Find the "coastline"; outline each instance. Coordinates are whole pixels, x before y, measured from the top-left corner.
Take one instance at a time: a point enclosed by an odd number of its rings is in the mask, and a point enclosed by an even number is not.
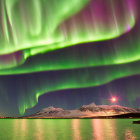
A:
[[[46,116],[42,117],[35,117],[31,116],[17,117],[0,117],[0,119],[140,119],[140,113],[127,113],[125,114],[118,115],[108,116],[91,116],[93,117],[89,116],[90,117],[86,116],[74,117],[61,117],[63,116],[57,117],[53,116],[45,117]]]

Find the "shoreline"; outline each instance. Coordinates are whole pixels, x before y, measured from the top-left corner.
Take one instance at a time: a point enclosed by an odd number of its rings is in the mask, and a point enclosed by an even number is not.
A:
[[[53,116],[49,116],[45,117],[46,116],[42,117],[44,116],[37,117],[35,116],[31,116],[17,117],[0,117],[0,119],[140,119],[140,113],[126,113],[128,114],[124,114],[109,116],[91,116],[93,117],[89,116],[91,117],[86,116],[72,117],[68,117],[56,116],[58,117]]]

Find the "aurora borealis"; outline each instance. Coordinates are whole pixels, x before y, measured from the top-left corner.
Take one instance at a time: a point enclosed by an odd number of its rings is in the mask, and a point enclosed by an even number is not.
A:
[[[10,108],[11,105],[18,107],[19,114],[23,115],[27,109],[34,107],[38,102],[38,98],[45,93],[55,94],[52,92],[56,92],[54,102],[57,100],[57,92],[73,90],[84,89],[82,90],[94,88],[92,92],[98,87],[102,88],[106,85],[109,94],[115,90],[118,85],[114,84],[111,88],[109,85],[118,80],[121,80],[129,77],[130,79],[128,83],[126,81],[128,88],[124,82],[124,86],[120,85],[122,93],[114,93],[127,97],[127,105],[136,106],[136,103],[139,98],[138,87],[132,86],[139,78],[132,78],[140,74],[140,28],[139,30],[140,20],[138,5],[140,4],[139,0],[58,0],[33,0],[0,0],[0,94],[2,105]],[[98,96],[98,91],[89,96]],[[98,103],[104,104],[104,101],[98,99]],[[102,93],[102,96],[107,95],[107,93]],[[3,114],[8,114],[8,111]],[[86,96],[85,92],[84,99]]]

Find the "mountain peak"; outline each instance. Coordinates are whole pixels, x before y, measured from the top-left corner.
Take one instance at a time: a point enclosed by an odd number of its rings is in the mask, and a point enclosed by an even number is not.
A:
[[[140,110],[138,109],[131,108],[129,107],[125,107],[117,105],[97,105],[94,103],[92,103],[88,105],[84,105],[78,109],[72,110],[65,110],[61,108],[56,108],[52,106],[51,106],[47,108],[42,109],[41,111],[33,115],[32,116],[32,117],[36,117],[37,119],[37,117],[48,118],[71,118],[76,117],[83,118],[90,117],[103,116],[107,116],[118,115],[130,113],[140,113]]]

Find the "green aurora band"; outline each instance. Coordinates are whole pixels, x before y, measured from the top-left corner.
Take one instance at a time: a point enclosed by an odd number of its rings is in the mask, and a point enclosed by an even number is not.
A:
[[[20,84],[20,95],[18,101],[18,105],[20,113],[22,114],[26,111],[25,110],[37,104],[39,96],[49,92],[60,90],[70,89],[81,88],[91,87],[98,86],[105,84],[117,79],[129,76],[140,74],[140,62],[136,62],[134,63],[119,65],[102,67],[88,68],[71,70],[46,72],[45,74],[37,73],[35,73],[31,75],[18,75],[21,81]],[[22,81],[26,80],[26,84],[23,84]]]
[[[38,97],[44,93],[59,90],[99,86],[120,78],[133,75],[140,74],[140,66],[139,62],[134,62],[140,60],[140,45],[138,33],[132,32],[137,29],[137,12],[135,2],[138,0],[109,0],[102,4],[103,0],[59,0],[59,4],[56,0],[11,0],[0,0],[0,25],[0,76],[1,74],[0,83],[0,89],[4,84],[8,83],[8,79],[15,75],[19,74],[19,80],[21,77],[20,89],[18,99],[18,105],[20,114],[24,114],[25,110],[36,105],[38,101]],[[86,51],[87,43],[90,42],[94,42]],[[46,71],[45,75],[36,73],[32,73],[41,71]],[[23,76],[25,77],[27,83],[22,85]],[[4,94],[7,94],[6,88]],[[85,43],[84,48],[82,43]],[[106,41],[103,44],[102,41]],[[21,75],[26,73],[26,75]]]
[[[128,0],[120,1],[122,0],[114,1],[116,0],[111,0],[107,2],[102,6],[102,1],[95,0],[88,1],[90,0],[61,0],[58,5],[57,0],[50,1],[48,0],[29,0],[31,1],[25,0],[24,2],[21,0],[8,0],[4,1],[0,0],[1,11],[0,30],[0,44],[1,48],[0,54],[5,55],[19,51],[22,51],[21,60],[17,62],[16,58],[11,60],[11,64],[5,65],[5,63],[1,63],[0,69],[10,68],[15,67],[24,63],[28,57],[41,53],[45,53],[49,51],[54,51],[57,49],[61,49],[72,45],[86,42],[90,42],[101,41],[116,38],[132,29],[134,27],[136,19],[136,10],[134,2]],[[117,11],[119,7],[120,12]]]
[[[140,53],[139,55],[140,49],[140,45],[139,38],[134,34],[133,36],[131,33],[130,37],[129,34],[124,37],[121,41],[119,37],[118,39],[111,41],[107,41],[103,43],[101,42],[96,43],[92,44],[82,44],[82,48],[81,45],[69,48],[67,48],[55,51],[49,52],[48,53],[34,56],[28,59],[28,61],[24,63],[24,64],[14,68],[12,68],[0,70],[0,75],[22,74],[29,73],[45,71],[53,71],[62,70],[75,69],[89,67],[105,66],[112,65],[117,65],[134,62],[139,60],[140,58]],[[134,38],[136,39],[132,39],[132,36],[136,37]]]
[[[45,59],[45,65],[41,63],[37,65],[30,64],[30,68],[22,66],[18,67],[20,65],[24,63],[28,57],[30,57],[39,53],[45,53],[49,51],[55,51],[56,49],[60,49],[71,45],[80,43],[84,42],[104,40],[113,38],[119,36],[124,33],[129,31],[133,27],[135,23],[136,12],[134,4],[128,0],[123,2],[119,0],[119,1],[115,2],[114,0],[107,2],[103,7],[100,1],[96,1],[91,1],[88,5],[75,15],[68,19],[62,22],[65,18],[61,18],[60,26],[56,21],[55,24],[56,28],[59,25],[59,27],[55,29],[53,35],[58,28],[59,28],[59,32],[57,37],[57,39],[62,36],[59,34],[62,34],[63,38],[61,42],[55,41],[54,36],[52,43],[46,44],[48,43],[42,44],[37,43],[31,45],[31,47],[22,48],[21,45],[14,47],[10,45],[14,43],[9,42],[11,41],[6,40],[6,36],[3,36],[7,29],[8,32],[8,27],[6,27],[5,32],[1,35],[0,42],[1,49],[0,53],[4,55],[1,56],[11,57],[5,62],[3,58],[0,58],[0,69],[5,69],[0,72],[1,75],[8,74],[30,73],[33,72],[51,70],[56,70],[74,68],[79,68],[105,65],[120,64],[135,61],[139,59],[139,55],[137,49],[135,49],[136,51],[128,60],[124,49],[129,49],[133,43],[128,39],[121,42],[128,42],[128,44],[119,44],[120,48],[119,49],[119,55],[117,51],[118,45],[110,45],[114,51],[115,55],[109,54],[103,51],[103,58],[100,58],[99,54],[95,49],[89,60],[88,56],[85,65],[77,65],[77,63],[69,62],[65,62],[67,63],[61,65],[61,58],[57,58],[58,62],[55,65],[51,66],[49,61]],[[18,32],[22,32],[20,40],[18,39],[19,35],[15,31],[13,34],[14,38],[22,44],[23,44],[27,41],[23,39],[26,38],[32,43],[32,40],[37,41],[36,37],[29,37],[32,35],[25,34],[24,38],[24,32],[28,29],[30,32],[30,27],[28,24],[28,17],[25,16],[24,22],[15,22],[19,17],[22,18],[22,12],[28,12],[30,13],[35,12],[30,10],[30,7],[26,7],[27,3],[26,1],[22,2],[22,1],[12,1],[8,2],[3,4],[5,4],[7,8],[3,11],[7,11],[8,17],[0,24],[3,25],[9,21],[13,32],[15,27]],[[47,29],[54,28],[50,25],[45,24],[46,30],[41,25],[43,31],[47,31],[45,34],[45,39],[48,38],[46,34],[49,34]],[[40,1],[40,4],[34,4],[35,1],[31,1],[30,6],[39,5],[43,6],[42,2],[46,2],[46,5],[51,2],[45,1]],[[18,5],[18,9],[21,13],[21,15],[17,17],[17,12],[13,11],[16,9],[10,7]],[[20,59],[16,56],[14,51],[17,51],[22,49],[22,53],[20,55]],[[120,10],[123,17],[122,19],[120,15],[117,10],[118,6],[121,2],[122,7],[119,6],[119,10]],[[34,22],[37,23],[31,17],[29,18],[32,26],[35,26]],[[37,35],[39,39],[42,39],[42,31]],[[21,30],[26,24],[28,25],[24,31]],[[22,11],[20,6],[20,2],[23,6],[24,11]],[[139,50],[139,43],[135,45]],[[6,54],[11,52],[10,50],[11,48],[13,53],[9,54]],[[98,9],[97,9],[96,5],[100,5]],[[49,15],[49,20],[53,16]],[[40,9],[35,7],[32,9]],[[103,47],[107,47],[106,43]],[[57,2],[54,1],[55,6]],[[104,18],[104,16],[108,17],[110,18]],[[83,20],[86,21],[81,24]],[[109,38],[105,38],[109,36],[107,35],[111,36]],[[35,18],[39,18],[36,15]],[[1,26],[1,30],[4,28]],[[35,30],[38,27],[34,27]],[[34,34],[31,36],[37,36]],[[13,67],[15,69],[9,69]],[[59,18],[54,17],[58,20]],[[11,36],[10,33],[8,38]],[[83,0],[83,1],[85,5],[85,1]],[[99,8],[103,10],[98,10]],[[8,12],[11,8],[12,10]],[[107,11],[105,13],[104,9]],[[43,18],[47,20],[48,18]],[[65,3],[62,4],[65,6]],[[48,23],[47,21],[43,22]],[[113,34],[110,32],[114,32]],[[71,65],[75,64],[75,66]]]

